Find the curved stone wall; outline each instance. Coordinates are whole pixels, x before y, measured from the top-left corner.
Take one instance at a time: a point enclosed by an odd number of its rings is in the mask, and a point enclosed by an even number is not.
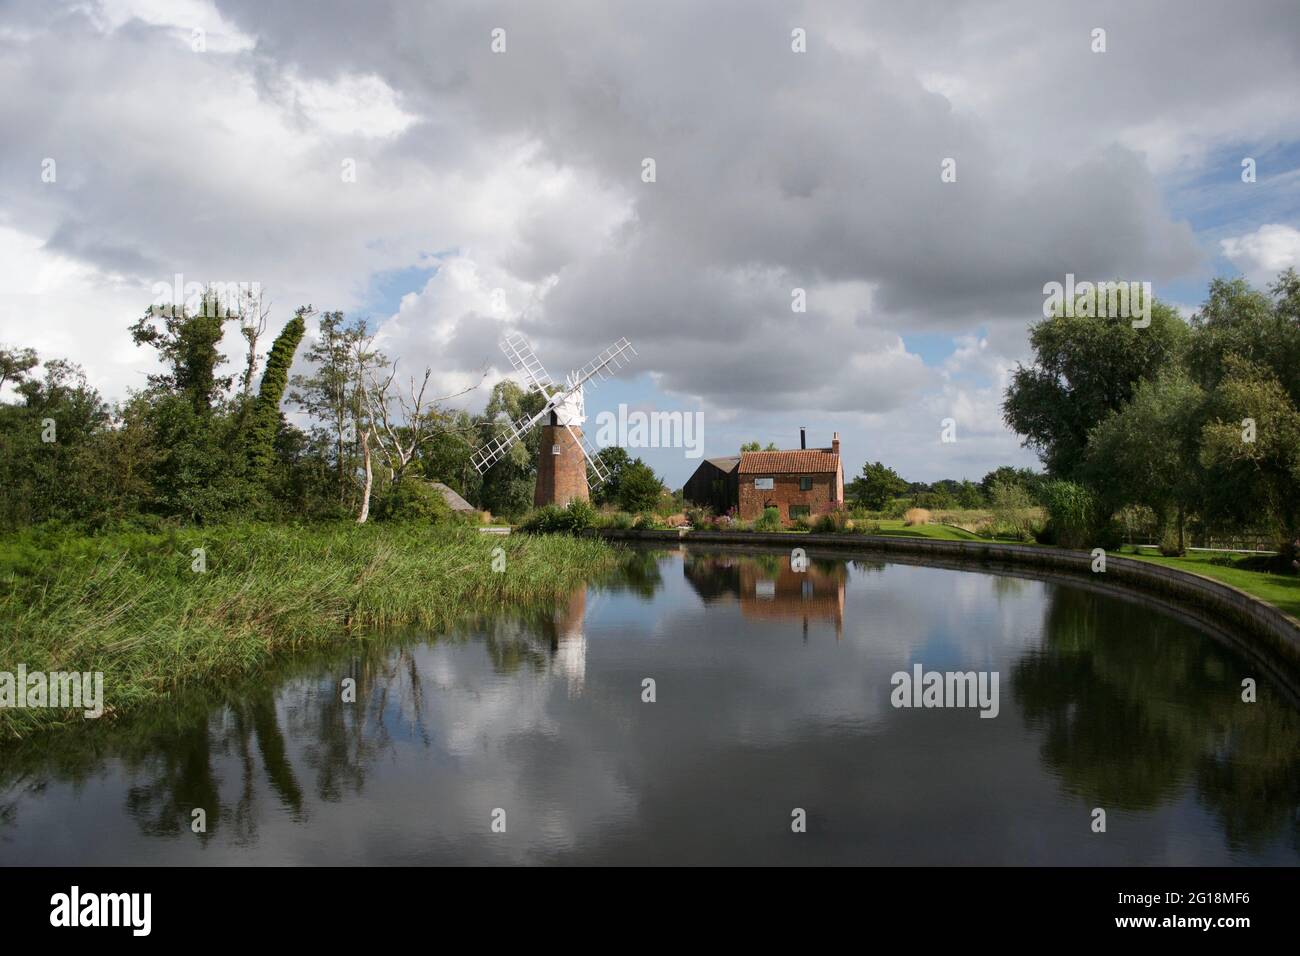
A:
[[[1092,571],[1091,553],[1050,547],[975,541],[950,541],[922,538],[844,534],[794,534],[706,531],[653,531],[602,529],[599,533],[607,539],[664,543],[708,543],[788,549],[798,547],[905,556],[944,562],[1031,568],[1097,579],[1104,575]],[[1300,620],[1234,587],[1196,573],[1119,556],[1107,555],[1104,577],[1107,584],[1117,583],[1199,612],[1239,633],[1249,634],[1265,651],[1300,669]]]

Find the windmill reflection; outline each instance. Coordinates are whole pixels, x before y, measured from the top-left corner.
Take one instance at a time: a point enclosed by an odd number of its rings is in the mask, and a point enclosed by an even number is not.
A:
[[[800,621],[805,639],[810,623],[833,623],[837,641],[842,638],[846,588],[849,572],[844,562],[810,559],[805,570],[796,570],[786,555],[759,555],[755,556],[687,554],[684,561],[684,576],[706,604],[736,600],[743,617],[756,620]]]
[[[547,641],[551,652],[551,671],[564,677],[571,697],[581,694],[584,685],[586,666],[586,639],[584,631],[587,595],[585,588],[576,591],[556,608],[549,620],[543,623],[542,634]]]
[[[512,674],[525,667],[536,673],[548,673],[564,677],[571,695],[581,694],[585,680],[586,662],[585,621],[588,590],[581,588],[551,606],[486,622],[475,622],[471,633],[484,635],[488,653],[494,668],[499,674]]]

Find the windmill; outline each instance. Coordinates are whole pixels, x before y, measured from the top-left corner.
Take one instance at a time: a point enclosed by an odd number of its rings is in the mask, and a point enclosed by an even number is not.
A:
[[[509,333],[500,342],[501,349],[509,357],[514,368],[524,376],[531,391],[537,391],[547,399],[546,405],[535,415],[507,425],[508,431],[493,438],[472,456],[471,463],[481,475],[501,458],[536,425],[542,424],[534,505],[557,504],[563,506],[575,498],[588,498],[588,488],[608,479],[607,469],[599,462],[596,451],[583,435],[581,427],[585,419],[583,402],[584,386],[611,377],[610,372],[622,368],[636,352],[626,338],[621,338],[582,368],[566,375],[563,386],[556,386],[527,341],[520,333]]]

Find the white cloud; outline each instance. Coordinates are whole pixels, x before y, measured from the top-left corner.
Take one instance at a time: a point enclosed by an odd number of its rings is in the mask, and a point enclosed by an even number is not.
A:
[[[1300,230],[1283,224],[1265,224],[1252,233],[1220,240],[1220,245],[1223,255],[1245,274],[1252,283],[1263,288],[1276,279],[1277,274],[1289,267],[1300,268]]]
[[[361,75],[343,75],[331,81],[316,79],[305,80],[295,76],[288,78],[294,89],[297,103],[313,124],[326,133],[341,135],[357,135],[365,137],[390,137],[401,133],[416,121],[416,117],[400,108],[396,94],[381,78],[373,74]]]
[[[892,446],[903,469],[942,468],[956,450],[930,448],[939,412],[959,418],[971,456],[1017,454],[1015,437],[1001,429],[996,405],[1049,279],[1075,275],[1178,279],[1203,264],[1191,226],[1170,216],[1163,193],[1173,168],[1184,183],[1215,148],[1245,136],[1283,138],[1300,125],[1293,3],[1262,0],[1251,18],[1213,4],[1103,2],[1086,17],[1063,7],[1015,0],[978,8],[887,2],[795,5],[724,0],[704,15],[697,4],[665,0],[652,16],[580,5],[328,5],[312,12],[253,0],[107,0],[99,4],[18,3],[0,34],[0,87],[25,92],[0,104],[7,139],[0,164],[0,244],[15,251],[0,286],[4,336],[88,364],[111,395],[140,382],[149,359],[123,332],[149,301],[148,287],[179,272],[198,281],[259,281],[284,321],[298,304],[352,311],[366,305],[375,274],[438,265],[437,274],[382,321],[384,346],[410,369],[433,365],[449,392],[495,351],[502,323],[518,325],[555,370],[579,365],[620,334],[633,338],[650,381],[748,432],[783,416],[858,418],[861,448]],[[1223,252],[1243,270],[1269,273],[1296,258],[1296,229],[1276,224],[1224,241]],[[956,337],[958,350],[936,368],[903,345],[915,333]],[[1110,51],[1088,52],[1092,20],[1108,24]],[[808,53],[789,52],[790,23],[807,25]],[[505,23],[510,52],[493,56],[487,31]],[[958,157],[958,183],[939,183],[939,160]],[[41,157],[58,159],[58,184],[39,182]],[[791,314],[790,289],[808,290],[809,312]],[[639,181],[644,156],[658,159],[658,183]],[[207,53],[191,52],[192,29],[206,31]],[[355,160],[358,181],[343,183],[340,163]]]

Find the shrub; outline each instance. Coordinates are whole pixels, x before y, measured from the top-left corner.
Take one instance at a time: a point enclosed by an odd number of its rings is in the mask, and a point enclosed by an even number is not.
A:
[[[712,512],[710,508],[701,506],[692,506],[687,508],[685,512],[688,523],[693,527],[698,528],[707,528],[713,525]]]
[[[663,530],[665,526],[659,516],[652,512],[647,511],[639,514],[635,517],[633,526],[638,529],[645,530]]]
[[[905,526],[909,526],[930,523],[932,515],[930,511],[924,508],[909,508],[904,515]]]
[[[1158,522],[1155,512],[1149,507],[1141,505],[1128,505],[1118,511],[1116,517],[1125,539],[1131,543],[1145,543],[1156,538]]]
[[[520,530],[525,532],[542,534],[568,531],[568,517],[565,509],[553,504],[538,508],[526,515],[520,523]]]
[[[778,508],[774,507],[769,507],[764,509],[763,514],[753,522],[753,530],[759,532],[781,531],[782,524]]]
[[[569,531],[581,531],[595,527],[598,516],[597,509],[586,499],[576,498],[570,501],[566,509],[570,522]]]
[[[943,490],[937,491],[923,492],[913,495],[910,503],[913,508],[931,510],[951,509],[955,502],[952,496]]]
[[[838,533],[850,530],[852,523],[848,510],[837,508],[818,516],[814,524],[814,530],[823,533]]]
[[[595,526],[597,518],[597,510],[586,499],[574,499],[564,508],[554,505],[547,505],[532,512],[521,523],[520,530],[531,533],[574,533],[586,530]]]
[[[376,521],[420,521],[432,524],[450,524],[453,513],[439,490],[425,480],[409,476],[392,485],[375,501],[372,511]]]
[[[1094,534],[1091,547],[1099,547],[1109,552],[1118,551],[1123,547],[1125,534],[1123,525],[1118,521],[1110,520],[1101,529]]]
[[[1077,548],[1089,546],[1097,530],[1097,506],[1093,494],[1082,486],[1073,482],[1057,480],[1043,483],[1038,493],[1047,511],[1049,524],[1056,542],[1064,547]]]
[[[893,520],[901,519],[906,511],[910,506],[909,500],[904,498],[900,498],[889,501],[881,513],[885,518]]]
[[[995,537],[1007,537],[1022,540],[1029,540],[1035,532],[1033,502],[1026,488],[1018,482],[999,479],[992,483],[989,494],[992,516],[989,529]]]
[[[620,511],[609,514],[605,520],[605,526],[617,529],[629,529],[633,527],[633,516],[625,512]]]

